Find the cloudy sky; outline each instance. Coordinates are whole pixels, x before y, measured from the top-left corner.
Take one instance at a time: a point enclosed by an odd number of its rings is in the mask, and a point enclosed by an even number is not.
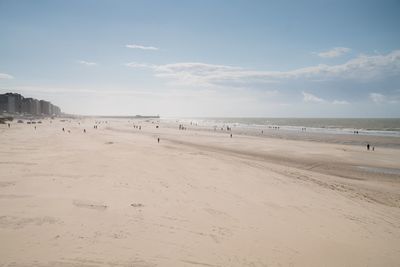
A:
[[[400,1],[351,1],[238,1],[232,0],[222,1],[107,1],[103,0],[67,1],[11,1],[0,0],[0,93],[11,91],[20,93],[24,96],[50,100],[61,107],[64,112],[78,114],[113,115],[158,114],[164,116],[338,117],[400,117]]]

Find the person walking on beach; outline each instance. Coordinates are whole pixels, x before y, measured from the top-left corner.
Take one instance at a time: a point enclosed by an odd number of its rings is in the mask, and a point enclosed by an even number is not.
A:
[[[157,139],[159,144],[160,141],[160,138]]]
[[[368,142],[367,147],[368,152],[370,149],[370,144]]]

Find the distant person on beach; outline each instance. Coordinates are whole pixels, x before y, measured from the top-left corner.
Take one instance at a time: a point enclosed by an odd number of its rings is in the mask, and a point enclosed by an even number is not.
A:
[[[10,123],[8,123],[8,128],[10,128]]]
[[[86,129],[85,128],[83,132],[86,133]]]
[[[160,142],[160,138],[158,138],[158,144]]]
[[[62,131],[65,132],[65,130],[66,129],[62,128]]]
[[[232,134],[230,134],[230,138],[232,138]]]
[[[367,144],[367,149],[369,152],[370,148],[370,144]]]

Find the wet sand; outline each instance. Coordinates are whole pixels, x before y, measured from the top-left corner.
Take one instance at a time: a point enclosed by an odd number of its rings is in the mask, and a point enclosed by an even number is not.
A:
[[[295,138],[279,133],[258,135],[233,129],[233,139],[230,132],[191,127],[182,131],[174,124],[155,124],[151,122],[115,119],[99,124],[98,129],[93,129],[95,118],[67,122],[44,120],[42,124],[30,125],[13,123],[11,128],[0,124],[0,266],[398,266],[400,259],[400,149],[386,144],[398,143],[397,139],[369,138],[369,142],[378,144],[376,151],[366,151],[365,146],[341,136],[334,142],[324,140],[325,136],[299,135]],[[141,130],[134,128],[133,124],[141,126]]]

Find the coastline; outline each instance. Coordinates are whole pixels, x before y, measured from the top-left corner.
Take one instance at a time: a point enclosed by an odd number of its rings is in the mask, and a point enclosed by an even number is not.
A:
[[[300,136],[296,139],[282,131],[266,132],[262,136],[254,132],[220,131],[187,125],[187,130],[179,130],[178,124],[143,120],[113,119],[96,123],[96,118],[61,120],[46,119],[35,129],[30,125],[13,123],[10,128],[0,124],[0,132],[3,142],[0,151],[0,236],[3,241],[0,246],[0,264],[19,266],[133,266],[337,266],[362,266],[371,265],[396,266],[400,259],[400,176],[396,171],[400,165],[400,151],[391,138],[373,138],[380,145],[372,152],[346,136],[332,136],[338,141],[331,141],[319,136]],[[132,125],[141,125],[140,130]]]
[[[184,124],[188,129],[202,131],[212,131],[222,133],[222,134],[227,133],[226,126],[230,126],[232,132],[236,134],[270,138],[284,139],[289,140],[298,140],[337,144],[347,144],[351,145],[364,146],[368,143],[373,144],[378,147],[399,148],[400,150],[400,136],[395,135],[358,134],[354,134],[351,132],[344,132],[332,133],[320,131],[313,131],[309,129],[306,131],[302,131],[300,126],[289,130],[284,127],[280,127],[279,130],[274,129],[269,125],[264,125],[256,127],[246,125],[244,126],[240,125],[238,126],[233,123],[222,123],[215,127],[212,123],[204,124],[190,124],[191,119],[183,119],[175,118],[177,119],[160,120],[161,123],[170,128],[178,127],[179,124]],[[222,127],[225,130],[221,130]]]

